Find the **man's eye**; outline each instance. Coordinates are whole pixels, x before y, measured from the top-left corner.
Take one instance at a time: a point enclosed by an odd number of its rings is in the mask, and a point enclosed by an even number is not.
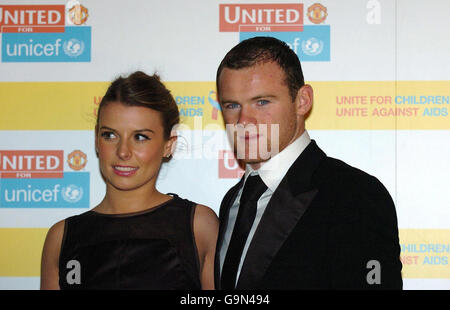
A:
[[[236,109],[240,107],[240,105],[236,103],[228,103],[230,104],[226,104],[225,107],[227,109]]]
[[[102,137],[108,140],[115,138],[115,134],[114,133],[109,131],[106,131],[101,133],[101,137]]]
[[[261,99],[257,101],[257,105],[261,105],[260,106],[268,104],[270,102],[267,100]]]

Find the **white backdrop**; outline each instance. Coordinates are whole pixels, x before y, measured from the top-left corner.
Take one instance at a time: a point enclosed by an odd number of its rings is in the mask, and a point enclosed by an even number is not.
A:
[[[328,60],[322,60],[320,52],[302,63],[305,79],[315,90],[315,105],[307,126],[310,135],[329,156],[339,158],[379,178],[387,188],[395,201],[399,223],[405,289],[450,289],[450,270],[448,259],[450,248],[450,199],[448,193],[450,181],[450,118],[448,114],[450,90],[450,2],[443,0],[422,1],[410,0],[324,0],[319,3],[327,10],[309,11],[318,1],[210,0],[125,1],[87,0],[79,2],[85,10],[76,11],[82,19],[73,25],[69,10],[77,1],[2,1],[0,22],[2,42],[0,69],[0,265],[0,289],[38,289],[41,250],[46,231],[54,223],[66,217],[86,211],[100,202],[105,192],[94,151],[93,127],[96,107],[110,81],[139,69],[149,73],[158,72],[176,98],[188,129],[181,131],[176,157],[162,168],[157,187],[161,192],[174,192],[185,198],[210,206],[217,212],[223,194],[238,181],[233,159],[219,159],[219,151],[230,150],[219,114],[214,108],[215,75],[218,64],[229,49],[238,43],[243,33],[221,31],[220,5],[253,4],[255,10],[267,3],[275,10],[282,4],[297,4],[302,15],[305,33],[324,27],[329,30],[329,40],[318,38],[325,50],[329,49]],[[77,198],[59,197],[61,205],[48,207],[43,201],[26,201],[26,191],[53,186],[55,180],[35,175],[32,169],[11,168],[12,159],[37,150],[63,150],[61,189],[70,175],[88,176],[89,182],[75,184],[89,202],[83,205],[73,204]],[[393,104],[388,107],[417,108],[418,114],[404,116],[386,115],[382,117],[338,116],[342,96],[379,96],[388,96]],[[14,10],[42,10],[48,4],[63,6],[63,34],[54,32],[48,37],[38,31],[44,26],[55,26],[45,13],[38,24],[38,12],[20,25],[20,15],[14,20]],[[28,49],[33,44],[57,44],[58,34],[61,38],[58,54],[33,58]],[[12,202],[12,193],[17,193],[24,190],[21,204]],[[299,37],[305,45],[308,39],[300,31],[282,34]],[[375,107],[353,104],[344,108],[367,108],[370,114]],[[86,159],[68,157],[75,150],[80,150]],[[396,104],[396,100],[410,100],[410,104]],[[426,100],[426,104],[411,104],[415,100]],[[26,171],[31,177],[20,177],[18,173]],[[301,45],[304,53],[313,51]],[[324,19],[316,25],[314,17]],[[15,151],[15,157],[4,151]]]

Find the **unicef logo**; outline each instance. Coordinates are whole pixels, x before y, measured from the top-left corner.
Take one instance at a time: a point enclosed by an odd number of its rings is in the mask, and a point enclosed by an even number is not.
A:
[[[319,40],[313,37],[312,38],[302,41],[302,49],[305,54],[311,56],[315,56],[321,53],[323,49],[323,45],[324,45],[322,40]]]
[[[69,40],[64,42],[63,47],[64,53],[69,56],[72,57],[76,57],[82,54],[84,50],[84,42],[73,38]]]
[[[83,189],[80,187],[72,184],[68,186],[63,188],[62,191],[62,196],[64,200],[70,203],[75,203],[81,200],[81,199],[83,195]]]

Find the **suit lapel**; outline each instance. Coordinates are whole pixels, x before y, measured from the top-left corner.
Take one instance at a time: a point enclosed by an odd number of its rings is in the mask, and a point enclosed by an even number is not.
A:
[[[220,290],[220,252],[228,222],[228,217],[229,211],[235,199],[244,180],[245,176],[243,176],[239,182],[229,190],[222,201],[219,211],[219,228],[218,237],[216,245],[215,262],[214,274],[215,282],[215,288]]]
[[[318,165],[327,156],[317,146],[313,140],[297,159],[291,167],[272,196],[262,217],[246,255],[237,285],[237,289],[254,289],[263,277],[267,269],[278,251],[300,220],[318,192],[318,190],[312,186],[312,176]]]

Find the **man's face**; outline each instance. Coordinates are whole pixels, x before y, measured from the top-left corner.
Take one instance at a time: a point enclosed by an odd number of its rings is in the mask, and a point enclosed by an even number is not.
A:
[[[285,74],[276,62],[266,62],[242,69],[234,69],[224,68],[219,77],[218,86],[219,84],[218,94],[229,136],[233,143],[235,153],[238,159],[242,159],[244,163],[253,165],[258,169],[260,164],[283,149],[303,133],[304,129],[304,119],[297,113],[298,108],[297,99],[293,101],[289,93],[289,89],[285,81]]]

